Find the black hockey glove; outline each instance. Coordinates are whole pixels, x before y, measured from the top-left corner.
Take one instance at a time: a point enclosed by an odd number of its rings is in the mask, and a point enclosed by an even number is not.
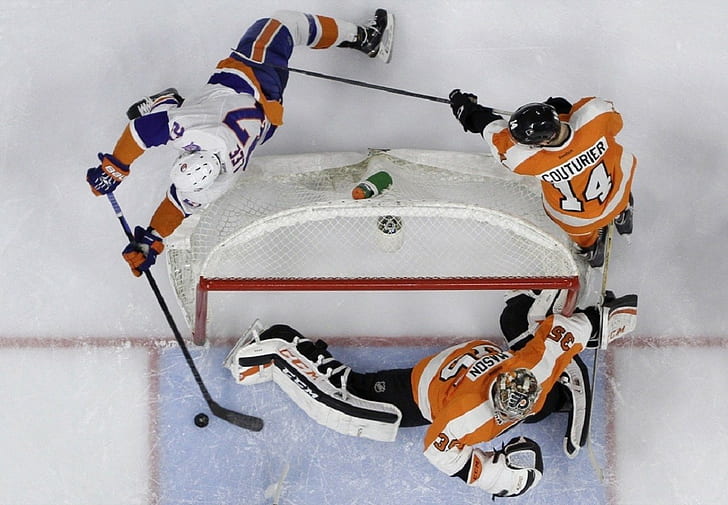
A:
[[[454,89],[449,95],[450,105],[453,113],[463,127],[466,132],[478,133],[482,133],[485,127],[491,122],[502,118],[494,113],[492,108],[485,107],[477,103],[477,96],[470,93],[463,93],[458,89]]]
[[[571,111],[572,105],[569,101],[562,97],[550,97],[543,103],[553,106],[556,110],[558,114],[566,114]]]

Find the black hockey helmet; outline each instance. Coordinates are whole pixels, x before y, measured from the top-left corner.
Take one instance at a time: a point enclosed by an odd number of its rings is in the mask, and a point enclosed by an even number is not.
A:
[[[554,139],[560,131],[561,125],[556,109],[549,104],[536,102],[527,104],[518,108],[509,119],[509,130],[511,135],[516,142],[527,145],[536,145],[546,143]]]

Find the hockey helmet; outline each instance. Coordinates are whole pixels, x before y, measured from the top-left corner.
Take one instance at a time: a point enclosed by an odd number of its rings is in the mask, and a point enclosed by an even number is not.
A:
[[[504,418],[510,420],[520,420],[526,417],[531,413],[541,391],[541,387],[532,371],[526,368],[517,368],[517,369],[500,373],[494,382],[491,393],[493,404],[497,413]]]
[[[172,181],[178,191],[187,192],[197,192],[205,189],[210,186],[221,172],[222,166],[219,156],[215,153],[208,151],[197,151],[190,153],[186,152],[180,155],[174,163],[170,175]]]
[[[527,145],[537,145],[546,143],[554,139],[560,132],[561,124],[556,109],[551,105],[544,103],[529,103],[518,108],[511,116],[509,120],[509,130],[511,135],[516,142]]]

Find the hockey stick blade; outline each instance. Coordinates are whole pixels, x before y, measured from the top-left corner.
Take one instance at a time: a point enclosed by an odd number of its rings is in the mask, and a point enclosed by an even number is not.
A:
[[[241,428],[257,432],[262,430],[264,423],[262,419],[257,417],[237,412],[223,407],[214,401],[210,401],[209,406],[211,411],[215,416]]]

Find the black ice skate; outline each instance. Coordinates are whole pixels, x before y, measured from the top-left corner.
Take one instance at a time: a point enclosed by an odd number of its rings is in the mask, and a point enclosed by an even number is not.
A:
[[[605,249],[607,234],[607,228],[605,227],[599,230],[599,236],[595,244],[587,248],[578,247],[578,253],[584,257],[592,268],[600,268],[604,265],[605,255]]]
[[[143,98],[130,106],[126,113],[129,120],[133,120],[139,117],[149,114],[159,107],[163,105],[167,106],[166,110],[171,108],[178,107],[183,103],[184,98],[180,96],[175,88],[167,88],[159,93]]]
[[[363,26],[359,26],[356,40],[352,42],[342,42],[339,47],[349,47],[363,52],[372,58],[377,57],[386,63],[390,62],[394,27],[394,16],[390,14],[384,9],[377,9],[373,20]]]
[[[633,209],[634,203],[632,194],[630,193],[628,206],[614,219],[615,228],[620,235],[628,235],[632,233],[633,229]]]

